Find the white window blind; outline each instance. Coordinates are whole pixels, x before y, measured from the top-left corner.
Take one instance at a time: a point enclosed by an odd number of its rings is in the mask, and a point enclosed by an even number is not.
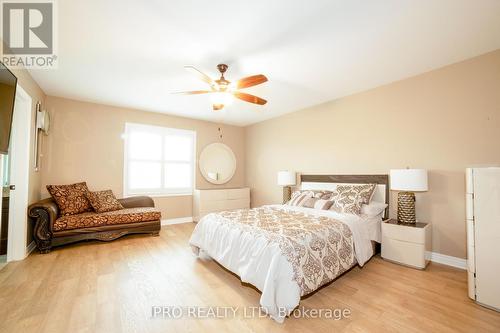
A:
[[[192,131],[132,123],[126,123],[125,127],[124,172],[124,191],[126,196],[142,194],[153,195],[185,195],[193,193],[195,156],[196,132]]]

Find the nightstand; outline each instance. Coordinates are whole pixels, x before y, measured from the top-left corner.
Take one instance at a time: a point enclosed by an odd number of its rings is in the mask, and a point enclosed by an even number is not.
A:
[[[381,255],[384,259],[419,269],[424,269],[429,261],[426,257],[426,251],[431,251],[431,225],[426,223],[406,224],[399,223],[393,219],[382,222],[382,248]]]

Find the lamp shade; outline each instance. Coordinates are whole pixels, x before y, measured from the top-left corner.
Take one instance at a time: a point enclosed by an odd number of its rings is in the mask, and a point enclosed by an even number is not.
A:
[[[427,170],[423,169],[394,169],[390,171],[390,186],[391,190],[413,192],[424,191],[428,191],[428,183]]]
[[[277,175],[277,181],[278,185],[283,186],[291,186],[296,185],[296,176],[295,172],[287,171],[279,171]]]

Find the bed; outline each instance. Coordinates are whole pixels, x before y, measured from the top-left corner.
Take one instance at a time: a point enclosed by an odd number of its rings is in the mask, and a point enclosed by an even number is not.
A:
[[[215,213],[204,216],[197,224],[190,239],[190,244],[195,254],[209,256],[227,269],[239,276],[241,280],[254,286],[262,292],[260,303],[261,307],[271,318],[280,323],[299,305],[300,299],[332,281],[356,265],[363,266],[375,253],[375,244],[380,242],[381,221],[388,217],[388,207],[376,216],[347,214],[334,211],[286,205],[268,205],[261,207]],[[300,190],[335,191],[347,184],[361,185],[366,184],[375,184],[371,200],[388,204],[388,175],[301,175]]]

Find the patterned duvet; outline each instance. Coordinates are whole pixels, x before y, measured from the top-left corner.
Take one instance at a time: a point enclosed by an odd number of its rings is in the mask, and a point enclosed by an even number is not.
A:
[[[307,208],[276,205],[256,208],[208,214],[200,220],[194,230],[189,243],[197,255],[207,255],[240,277],[242,281],[252,284],[262,292],[260,303],[262,309],[278,322],[283,322],[286,316],[299,304],[301,296],[307,295],[345,272],[357,263],[363,265],[372,255],[371,242],[366,231],[365,223],[359,217],[327,211],[321,211]]]
[[[282,254],[292,266],[294,274],[293,278],[300,288],[302,297],[314,291],[326,283],[330,282],[350,268],[355,264],[354,247],[352,233],[346,224],[331,218],[320,216],[307,215],[302,212],[286,211],[269,207],[257,208],[223,212],[219,215],[225,218],[223,223],[231,224],[232,228],[238,228],[243,232],[253,234],[257,237],[263,237],[270,243],[277,244]]]

